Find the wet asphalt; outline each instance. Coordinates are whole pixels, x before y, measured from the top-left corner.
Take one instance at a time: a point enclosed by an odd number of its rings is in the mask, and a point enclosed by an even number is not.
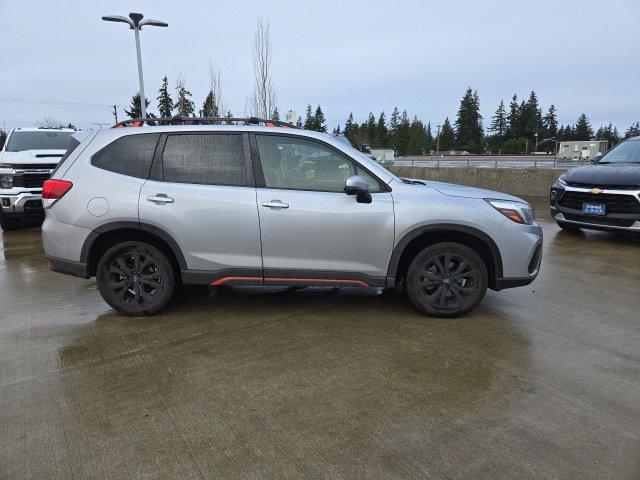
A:
[[[180,294],[163,314],[138,320],[117,315],[101,300],[94,282],[48,272],[37,229],[0,234],[0,479],[228,478],[302,479],[406,478],[445,479],[640,479],[640,238],[596,232],[567,234],[550,221],[542,204],[538,210],[546,237],[541,277],[529,287],[489,293],[479,308],[462,319],[446,320],[423,317],[401,295],[366,289],[190,289]]]

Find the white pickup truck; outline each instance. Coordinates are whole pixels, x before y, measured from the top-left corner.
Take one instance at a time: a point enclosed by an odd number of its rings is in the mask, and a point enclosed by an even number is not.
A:
[[[42,184],[48,178],[67,150],[71,137],[77,131],[72,129],[26,128],[18,128],[9,132],[3,148],[0,152],[0,227],[6,231],[20,228],[23,220],[32,219],[42,219],[44,215],[41,198]]]

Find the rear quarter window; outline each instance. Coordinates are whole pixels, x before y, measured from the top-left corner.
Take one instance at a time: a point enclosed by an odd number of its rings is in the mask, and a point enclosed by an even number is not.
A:
[[[164,180],[168,182],[220,185],[239,186],[247,186],[242,134],[173,134],[168,136],[162,155],[163,171]]]
[[[96,167],[113,172],[129,176],[140,178],[148,178],[154,154],[160,135],[158,134],[135,134],[121,137],[94,154],[91,160],[91,164]]]

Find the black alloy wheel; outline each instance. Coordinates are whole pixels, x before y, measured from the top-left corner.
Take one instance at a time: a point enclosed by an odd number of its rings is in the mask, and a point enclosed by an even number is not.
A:
[[[451,242],[446,242],[432,245],[426,248],[415,257],[409,268],[407,276],[407,287],[410,298],[416,307],[428,315],[446,317],[452,317],[461,315],[473,309],[482,299],[486,293],[487,283],[487,269],[481,257],[474,251],[465,245]]]
[[[132,241],[116,245],[105,252],[100,260],[97,271],[97,279],[99,291],[107,303],[124,315],[141,316],[155,313],[165,306],[173,295],[175,284],[175,275],[168,259],[161,251],[149,244],[142,242]]]

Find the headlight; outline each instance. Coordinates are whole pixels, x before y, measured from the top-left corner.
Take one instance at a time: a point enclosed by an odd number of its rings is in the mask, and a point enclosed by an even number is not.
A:
[[[530,225],[534,222],[535,218],[533,209],[530,205],[515,201],[486,199],[487,202],[493,207],[508,218],[516,223]]]
[[[561,176],[557,180],[559,184],[563,186],[566,186],[567,184],[566,180],[562,177],[565,175]]]
[[[9,175],[4,175],[0,176],[0,188],[3,189],[9,189],[13,188],[13,177]]]

